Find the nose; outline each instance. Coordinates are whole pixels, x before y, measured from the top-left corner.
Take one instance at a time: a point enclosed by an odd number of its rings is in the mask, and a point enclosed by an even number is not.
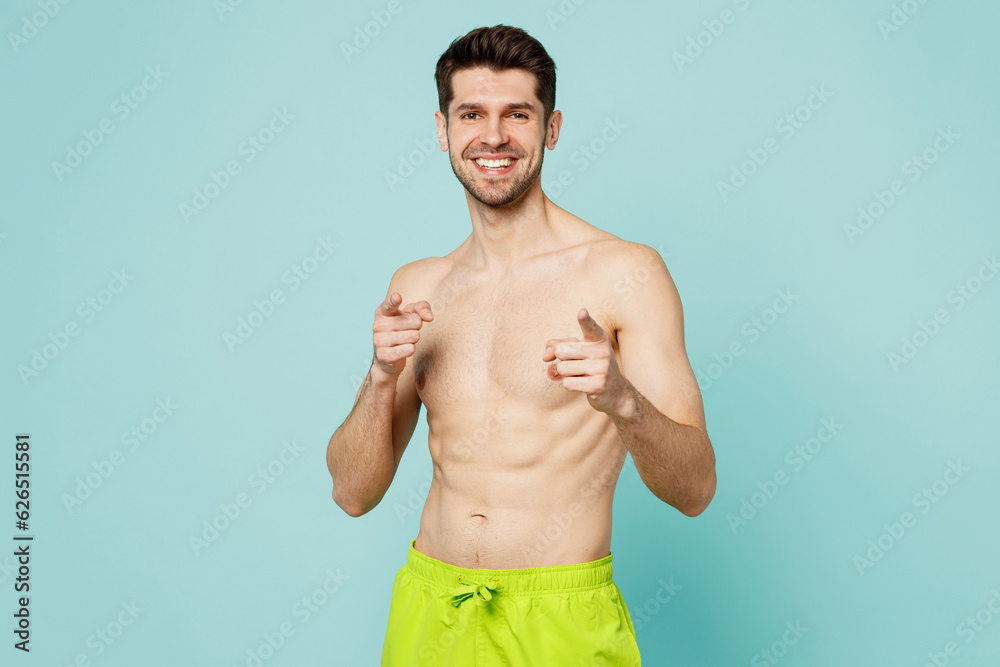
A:
[[[479,139],[485,144],[490,146],[496,148],[507,143],[509,137],[506,132],[503,123],[503,118],[498,116],[492,116],[484,125]]]

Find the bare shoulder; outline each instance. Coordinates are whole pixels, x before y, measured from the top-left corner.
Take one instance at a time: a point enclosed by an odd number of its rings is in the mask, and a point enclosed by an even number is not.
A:
[[[617,331],[623,328],[631,313],[642,311],[655,303],[658,307],[673,306],[676,296],[676,289],[663,258],[658,250],[646,244],[629,241],[615,237],[594,243],[587,259],[588,273],[596,278],[601,299],[597,304],[612,330]]]
[[[625,266],[638,263],[644,265],[663,263],[659,251],[646,244],[625,240],[605,232],[609,236],[605,238],[595,239],[590,257],[590,261],[594,267],[603,266],[616,270]]]
[[[452,263],[448,257],[427,257],[410,262],[399,267],[394,277],[394,284],[406,303],[408,301],[425,299],[428,292],[433,289],[447,272]],[[405,294],[402,290],[406,290]]]
[[[588,246],[587,259],[588,269],[598,271],[605,269],[616,271],[623,266],[637,263],[646,264],[658,261],[662,263],[659,252],[648,245],[625,240],[610,232],[601,229],[572,214],[562,211],[572,223],[574,236]]]

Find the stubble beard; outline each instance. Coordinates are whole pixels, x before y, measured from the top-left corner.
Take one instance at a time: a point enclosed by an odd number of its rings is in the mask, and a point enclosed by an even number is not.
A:
[[[465,158],[459,157],[457,163],[455,156],[449,151],[450,161],[454,174],[473,198],[485,205],[497,207],[504,206],[516,200],[528,189],[541,173],[544,151],[544,144],[539,154],[539,159],[534,169],[530,172],[522,170],[518,172],[514,179],[493,183],[487,183],[474,177],[479,174],[469,173],[477,167],[468,164]],[[524,158],[519,157],[516,164],[520,164]],[[503,149],[496,152],[503,153]]]

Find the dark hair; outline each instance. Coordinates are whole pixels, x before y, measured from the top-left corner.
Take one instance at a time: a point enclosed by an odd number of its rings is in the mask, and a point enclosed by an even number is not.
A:
[[[486,67],[493,71],[512,69],[522,69],[534,75],[536,82],[536,95],[543,105],[543,120],[547,121],[555,106],[556,75],[555,64],[540,42],[520,28],[503,25],[477,28],[454,40],[438,60],[435,72],[440,109],[447,119],[449,106],[453,98],[452,77],[459,70],[477,67]]]

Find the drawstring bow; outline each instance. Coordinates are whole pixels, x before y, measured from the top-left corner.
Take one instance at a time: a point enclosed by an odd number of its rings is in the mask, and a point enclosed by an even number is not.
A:
[[[503,586],[497,581],[478,582],[459,576],[458,581],[460,585],[452,593],[451,598],[451,602],[455,607],[459,606],[466,600],[470,598],[474,598],[477,604],[484,607],[492,598],[494,593],[498,592]]]

